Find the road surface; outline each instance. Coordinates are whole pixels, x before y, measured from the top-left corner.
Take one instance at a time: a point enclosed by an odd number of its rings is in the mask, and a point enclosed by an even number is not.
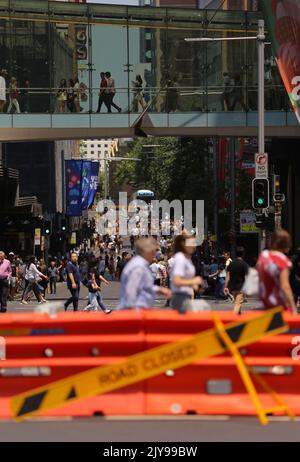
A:
[[[284,418],[272,418],[269,425],[262,427],[256,417],[229,417],[225,416],[207,417],[192,416],[174,417],[162,417],[120,418],[120,417],[80,419],[74,420],[67,418],[60,420],[47,420],[42,419],[20,423],[5,421],[0,421],[0,442],[117,442],[244,442],[300,442],[300,420],[291,423]]]

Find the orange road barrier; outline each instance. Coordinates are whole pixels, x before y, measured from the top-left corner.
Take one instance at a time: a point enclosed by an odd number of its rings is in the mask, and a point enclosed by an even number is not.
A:
[[[94,368],[118,364],[143,351],[187,339],[211,329],[215,329],[215,322],[210,312],[181,314],[171,310],[146,310],[142,311],[128,310],[106,316],[101,313],[59,313],[54,316],[43,314],[3,314],[0,318],[0,334],[6,338],[7,361],[0,361],[0,418],[12,416],[8,403],[12,397],[33,389],[44,386]],[[255,408],[247,393],[233,358],[228,351],[219,356],[200,360],[194,359],[190,364],[175,370],[167,369],[155,377],[140,381],[102,395],[86,397],[79,401],[72,401],[54,409],[43,410],[41,415],[64,416],[167,414],[212,414],[255,415]],[[292,360],[291,353],[296,345],[291,343],[300,333],[300,317],[284,315],[290,330],[283,334],[267,337],[255,342],[244,345],[239,349],[246,368],[254,367],[267,382],[271,388],[279,393],[281,398],[296,414],[300,416],[300,368],[300,361]],[[277,402],[276,409],[268,391],[256,382],[257,378],[250,374],[260,399],[262,408],[275,414],[287,413]],[[223,324],[246,321],[260,316],[267,312],[258,312],[237,316],[227,312],[219,312],[218,317]]]

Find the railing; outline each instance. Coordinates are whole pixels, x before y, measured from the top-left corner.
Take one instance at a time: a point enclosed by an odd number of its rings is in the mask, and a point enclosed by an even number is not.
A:
[[[221,85],[184,86],[144,87],[141,92],[132,87],[118,87],[113,98],[104,91],[99,96],[99,88],[87,88],[78,96],[72,97],[72,91],[68,88],[62,93],[59,88],[19,88],[19,94],[15,99],[10,96],[9,90],[7,90],[7,99],[3,114],[22,113],[43,113],[47,114],[64,113],[69,113],[73,115],[88,113],[121,113],[125,114],[136,113],[142,113],[146,107],[148,113],[221,112],[246,112],[257,111],[258,87],[254,85],[248,85],[229,87],[225,87]],[[291,106],[284,85],[265,84],[265,105],[266,111],[292,111]]]

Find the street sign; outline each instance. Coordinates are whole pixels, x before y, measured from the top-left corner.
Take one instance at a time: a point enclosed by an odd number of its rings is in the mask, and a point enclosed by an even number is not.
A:
[[[256,153],[255,156],[255,178],[266,179],[268,179],[268,154],[266,153]]]
[[[70,239],[70,244],[76,245],[77,241],[77,239],[76,232],[72,232]]]
[[[240,233],[257,233],[260,231],[259,230],[256,225],[256,216],[254,212],[241,212],[240,215]]]
[[[40,246],[41,244],[41,229],[39,228],[35,228],[34,241],[34,245],[36,246]]]

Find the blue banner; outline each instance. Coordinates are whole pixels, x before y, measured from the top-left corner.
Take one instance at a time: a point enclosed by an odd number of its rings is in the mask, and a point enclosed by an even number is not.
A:
[[[98,185],[99,167],[99,162],[92,162],[91,167],[91,171],[90,184],[88,202],[87,206],[88,208],[93,204]]]
[[[82,180],[82,160],[66,160],[65,163],[66,192],[66,215],[71,216],[81,216],[82,212],[82,186],[81,188]]]
[[[90,161],[83,161],[82,164],[82,173],[81,194],[82,200],[81,204],[82,210],[84,210],[88,208],[88,202],[90,190],[91,170],[92,166],[92,162]]]

